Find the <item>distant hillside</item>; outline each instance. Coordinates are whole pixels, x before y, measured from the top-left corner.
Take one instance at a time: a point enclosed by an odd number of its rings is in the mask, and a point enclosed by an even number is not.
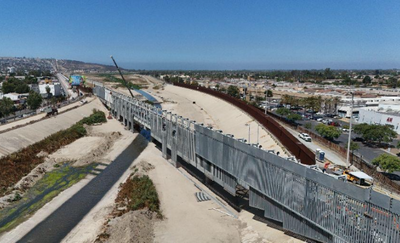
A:
[[[84,73],[91,72],[107,72],[116,71],[116,70],[115,66],[99,64],[91,63],[87,63],[79,61],[71,60],[57,60],[56,65],[57,63],[57,69],[64,69],[61,71],[76,72],[86,72]]]
[[[72,60],[68,60],[49,58],[37,58],[15,57],[0,57],[0,72],[6,73],[7,67],[15,67],[18,73],[22,73],[26,70],[38,70],[47,71],[45,70],[55,71],[55,69],[62,72],[75,73],[89,73],[93,72],[94,73],[115,72],[116,70],[115,66],[92,63],[87,63],[80,61]],[[121,69],[127,71],[127,69]]]

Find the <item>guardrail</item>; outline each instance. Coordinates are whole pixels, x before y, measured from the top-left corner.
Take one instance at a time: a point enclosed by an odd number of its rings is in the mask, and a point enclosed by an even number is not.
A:
[[[176,165],[178,158],[190,164],[209,179],[220,185],[229,193],[235,196],[238,184],[249,190],[249,206],[265,211],[263,216],[280,223],[284,229],[320,242],[368,242],[400,242],[400,201],[394,199],[368,188],[362,188],[330,176],[307,166],[250,145],[233,138],[227,134],[212,130],[180,116],[157,108],[103,87],[94,87],[93,92],[111,109],[111,113],[129,129],[140,126],[143,134],[148,134],[160,144],[163,156],[171,155],[171,163]]]

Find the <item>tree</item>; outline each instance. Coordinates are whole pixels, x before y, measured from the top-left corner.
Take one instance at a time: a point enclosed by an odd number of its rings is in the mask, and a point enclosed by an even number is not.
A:
[[[238,87],[231,85],[230,85],[227,90],[228,95],[232,96],[236,98],[240,98],[239,92],[240,94]]]
[[[2,92],[5,94],[10,93],[15,91],[15,84],[11,82],[3,82],[2,87]]]
[[[286,116],[290,114],[290,110],[286,108],[282,107],[280,109],[279,107],[276,111],[276,113],[282,116]]]
[[[15,92],[20,94],[24,93],[28,93],[30,89],[29,86],[23,83],[19,84],[15,87]]]
[[[42,102],[42,96],[39,94],[33,91],[30,91],[29,95],[27,99],[27,103],[30,108],[30,109],[34,110],[40,107],[40,106]]]
[[[397,84],[398,80],[396,78],[392,77],[390,77],[387,82],[389,86],[393,87],[391,88],[396,88],[397,86]]]
[[[371,81],[370,75],[369,77],[368,75],[364,77],[363,81],[362,81],[364,85],[368,85],[371,84],[372,80]]]
[[[397,137],[397,133],[394,131],[392,127],[388,125],[384,125],[370,124],[362,123],[364,124],[359,124],[354,127],[354,131],[362,136],[364,140],[372,142],[378,142],[379,144],[383,142],[389,143],[389,142],[393,141],[393,139]]]
[[[336,127],[323,124],[318,124],[315,128],[316,130],[321,136],[330,140],[334,140],[332,139],[337,138],[341,135],[342,131],[337,128]]]
[[[292,121],[301,120],[302,118],[302,116],[298,114],[294,113],[290,113],[287,117],[287,119]]]
[[[218,84],[217,83],[215,87],[217,91],[218,90],[220,89],[220,85]]]
[[[47,94],[47,98],[51,96],[50,95],[51,90],[49,86],[47,86],[45,87]]]
[[[273,97],[273,93],[272,90],[268,89],[270,90],[267,90],[267,94],[266,92],[267,97]]]
[[[381,154],[372,160],[372,164],[378,166],[383,170],[388,172],[391,173],[395,171],[399,171],[400,169],[400,159],[395,156],[390,155],[385,153]]]
[[[2,97],[4,98],[0,100],[0,117],[4,117],[9,115],[12,112],[14,105],[13,101],[10,98],[6,97]]]
[[[311,122],[308,122],[304,124],[304,127],[307,129],[311,130],[312,128],[313,127]]]
[[[350,150],[352,153],[360,148],[358,143],[351,141],[350,142]],[[348,145],[348,144],[347,142],[346,149]]]

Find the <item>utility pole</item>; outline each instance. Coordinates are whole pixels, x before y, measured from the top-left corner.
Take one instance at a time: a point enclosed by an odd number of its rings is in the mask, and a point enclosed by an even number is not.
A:
[[[132,94],[131,90],[127,84],[127,83],[124,77],[123,76],[121,71],[117,64],[112,55],[110,57],[113,61],[120,75],[121,76],[124,83],[123,83],[128,90],[132,98],[134,98],[133,94]]]
[[[250,124],[245,124],[246,127],[247,125],[249,129],[248,132],[248,142],[250,145]]]
[[[268,100],[268,90],[266,90],[265,97],[265,102],[266,100],[265,107],[265,114],[267,114],[267,110]]]
[[[257,127],[257,146],[259,143],[259,124]]]
[[[346,160],[348,168],[350,167],[350,144],[352,140],[351,141],[352,127],[352,118],[353,114],[354,98],[354,92],[351,92],[351,99],[350,116],[349,133],[348,141],[347,152],[347,160]]]

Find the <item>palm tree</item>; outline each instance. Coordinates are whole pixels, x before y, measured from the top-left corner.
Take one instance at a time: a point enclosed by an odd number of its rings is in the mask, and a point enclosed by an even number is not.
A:
[[[335,114],[337,114],[338,108],[339,102],[340,104],[341,98],[337,96],[333,98],[334,113]]]

